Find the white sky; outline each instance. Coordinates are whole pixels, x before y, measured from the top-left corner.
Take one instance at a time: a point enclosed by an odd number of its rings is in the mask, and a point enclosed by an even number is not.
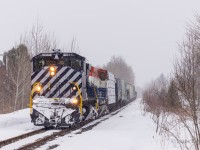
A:
[[[160,75],[161,73],[168,74],[172,68],[172,61],[174,56],[177,51],[177,42],[181,41],[185,32],[186,22],[194,19],[195,12],[200,13],[200,0],[97,0],[14,0],[0,0],[0,53],[1,53],[12,48],[19,39],[20,35],[32,27],[38,18],[45,28],[47,30],[54,33],[57,40],[59,41],[60,47],[67,46],[74,36],[77,38],[82,56],[83,55],[89,60],[91,64],[100,65],[107,63],[112,55],[121,55],[126,59],[127,63],[132,66],[136,76],[136,84],[143,87],[147,82]]]

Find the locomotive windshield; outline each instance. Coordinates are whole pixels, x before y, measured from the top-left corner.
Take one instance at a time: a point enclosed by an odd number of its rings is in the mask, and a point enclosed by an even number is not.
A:
[[[74,69],[77,69],[82,70],[83,68],[83,60],[79,58],[72,56],[63,56],[57,59],[53,56],[39,56],[34,58],[33,59],[33,71],[39,70],[40,69],[46,66],[53,66],[51,65],[60,66],[66,66],[70,67]]]

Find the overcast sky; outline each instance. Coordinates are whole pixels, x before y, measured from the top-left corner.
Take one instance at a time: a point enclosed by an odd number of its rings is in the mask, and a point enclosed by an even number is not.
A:
[[[31,28],[38,18],[45,28],[48,31],[55,34],[55,36],[58,41],[61,48],[68,45],[74,36],[75,36],[79,44],[81,54],[87,58],[91,64],[100,65],[107,63],[112,55],[118,55],[122,56],[126,59],[127,63],[131,65],[135,73],[136,79],[136,85],[143,86],[148,82],[160,75],[161,73],[168,74],[172,69],[172,61],[177,51],[177,43],[182,40],[185,32],[186,23],[191,20],[194,20],[195,13],[200,13],[200,0],[97,0],[25,0],[0,0],[0,54],[14,46],[19,39],[20,35]]]

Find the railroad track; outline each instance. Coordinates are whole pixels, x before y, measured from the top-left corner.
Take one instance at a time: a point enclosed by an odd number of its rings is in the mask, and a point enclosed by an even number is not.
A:
[[[18,141],[26,138],[34,135],[42,133],[46,131],[45,128],[43,128],[38,130],[37,130],[29,132],[30,133],[26,133],[12,138],[10,138],[6,140],[0,141],[0,148],[2,148],[2,147],[10,144]]]
[[[41,146],[46,144],[47,142],[52,141],[57,138],[60,137],[65,136],[67,134],[71,133],[71,132],[76,130],[81,129],[81,130],[74,134],[82,134],[80,133],[85,132],[89,130],[93,130],[91,129],[96,126],[103,121],[107,120],[108,118],[109,120],[109,116],[105,117],[104,115],[105,118],[101,118],[104,116],[101,116],[100,118],[95,121],[96,120],[88,120],[75,125],[76,126],[74,126],[70,128],[63,129],[62,131],[55,133],[52,134],[37,140],[37,141],[34,142],[26,145],[24,145],[17,149],[15,150],[32,150],[37,148]],[[125,109],[126,106],[125,106],[119,110],[117,110],[111,113],[110,116],[116,115],[117,114],[124,109]],[[84,126],[94,121],[96,122],[92,124],[85,127]],[[58,146],[57,144],[56,147]]]
[[[29,143],[17,148],[14,149],[16,150],[32,150],[37,148],[41,146],[46,144],[48,142],[54,140],[59,137],[61,137],[72,132],[73,131],[80,129],[82,129],[75,134],[80,134],[83,132],[90,130],[95,126],[102,122],[103,121],[108,120],[110,115],[111,116],[115,115],[125,108],[127,106],[125,106],[118,110],[112,111],[108,116],[109,117],[102,118],[104,116],[99,117],[94,123],[86,127],[83,127],[86,125],[94,121],[95,120],[88,120],[75,125],[70,128],[66,128],[60,131],[51,133],[50,135],[42,136],[38,139],[33,142]],[[41,129],[27,133],[2,141],[0,141],[0,148],[1,148],[10,144],[17,142],[21,140],[23,140],[32,136],[43,133],[47,131],[49,131],[44,128]]]
[[[87,124],[93,121],[94,120],[87,120],[89,121],[82,122],[70,128],[67,128],[60,131],[44,137],[40,139],[39,139],[36,141],[22,146],[15,150],[32,150],[37,148],[45,144],[49,141],[51,141],[59,137],[61,137],[78,129],[80,129]]]

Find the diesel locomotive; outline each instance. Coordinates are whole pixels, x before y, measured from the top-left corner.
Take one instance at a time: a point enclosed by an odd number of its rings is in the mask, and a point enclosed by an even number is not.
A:
[[[132,100],[136,99],[137,94],[133,85],[129,84],[124,81],[120,79],[115,77],[112,73],[104,69],[100,69],[93,66],[86,62],[86,58],[75,53],[70,53],[62,52],[59,50],[55,50],[50,53],[41,53],[33,57],[31,61],[32,65],[31,85],[30,106],[30,111],[31,120],[36,126],[53,127],[68,127],[72,125],[88,119],[93,119],[104,114],[108,113],[113,110]]]

